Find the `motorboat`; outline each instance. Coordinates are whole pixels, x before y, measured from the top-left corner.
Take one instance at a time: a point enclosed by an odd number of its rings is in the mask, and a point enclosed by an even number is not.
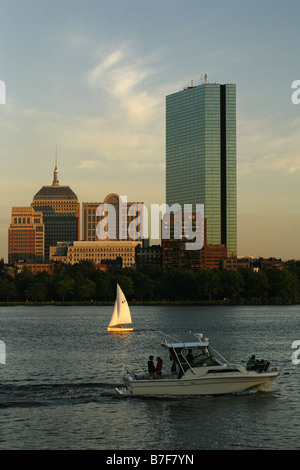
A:
[[[171,372],[167,374],[163,373],[159,378],[148,374],[137,375],[127,367],[127,374],[124,378],[125,388],[116,388],[120,394],[130,394],[136,396],[188,396],[217,395],[239,393],[257,387],[270,385],[279,375],[278,371],[270,366],[270,362],[260,361],[255,367],[247,368],[247,366],[231,364],[225,359],[212,347],[208,338],[203,338],[203,334],[196,334],[196,341],[188,342],[163,341],[162,346],[168,350],[172,366]]]

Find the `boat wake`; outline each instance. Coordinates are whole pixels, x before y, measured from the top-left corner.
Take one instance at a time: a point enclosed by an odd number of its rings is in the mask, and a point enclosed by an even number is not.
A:
[[[10,385],[2,385],[0,388],[0,408],[17,407],[30,407],[47,406],[63,404],[72,404],[95,402],[100,402],[120,397],[115,387],[119,384],[103,383],[93,383],[58,383],[46,384]]]

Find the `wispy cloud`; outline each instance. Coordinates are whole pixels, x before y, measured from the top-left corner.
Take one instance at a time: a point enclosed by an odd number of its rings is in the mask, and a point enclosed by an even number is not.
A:
[[[154,74],[154,70],[149,65],[153,59],[151,58],[141,58],[135,55],[134,51],[130,48],[125,46],[115,50],[102,59],[94,68],[87,73],[86,79],[89,86],[102,89],[112,97],[115,101],[115,106],[119,106],[119,111],[126,113],[126,118],[137,122],[138,123],[143,123],[154,117],[154,112],[158,106],[163,103],[161,96],[155,94],[155,88],[147,89],[146,83],[148,78]]]
[[[89,72],[87,74],[87,79],[88,83],[92,86],[100,86],[101,88],[103,81],[102,83],[101,78],[106,71],[107,71],[121,60],[124,56],[124,52],[121,50],[116,50],[103,59],[100,63]]]
[[[283,122],[278,122],[271,117],[268,119],[260,120],[240,119],[238,125],[238,159],[240,175],[244,175],[259,171],[260,174],[263,171],[275,171],[287,173],[293,173],[300,170],[300,159],[299,155],[300,139],[299,129],[300,125],[300,119],[296,119],[292,122],[290,121],[286,124]]]
[[[98,160],[83,160],[78,166],[79,169],[95,169],[100,167],[103,166],[103,162]]]

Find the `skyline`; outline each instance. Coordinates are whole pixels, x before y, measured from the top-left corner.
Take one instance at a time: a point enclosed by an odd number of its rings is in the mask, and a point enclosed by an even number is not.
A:
[[[12,206],[31,206],[34,195],[42,186],[51,184],[57,146],[60,183],[71,187],[80,202],[102,201],[107,194],[114,193],[128,196],[128,200],[144,201],[146,205],[165,202],[165,101],[167,95],[180,91],[191,83],[198,85],[206,72],[211,83],[236,83],[237,101],[237,190],[238,212],[238,255],[272,256],[284,259],[300,259],[300,194],[299,183],[300,106],[292,103],[292,83],[300,77],[297,61],[298,17],[300,6],[296,1],[216,1],[211,5],[201,1],[162,0],[149,3],[134,0],[109,2],[92,0],[87,3],[81,0],[7,2],[0,0],[0,6],[3,23],[0,34],[0,79],[6,84],[6,104],[0,104],[1,178],[0,229],[0,258],[7,260],[7,236]]]

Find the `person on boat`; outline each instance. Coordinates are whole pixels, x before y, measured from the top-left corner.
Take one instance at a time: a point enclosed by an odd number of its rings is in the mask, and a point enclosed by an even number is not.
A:
[[[194,364],[194,357],[192,353],[192,351],[190,348],[188,351],[187,360],[192,367]]]
[[[156,373],[156,377],[159,378],[161,378],[162,372],[162,359],[159,357],[157,357]]]
[[[149,356],[148,365],[148,372],[150,377],[153,378],[154,378],[154,375],[156,371],[156,369],[153,361],[154,357],[155,356],[151,355]]]
[[[256,367],[256,362],[255,355],[252,355],[248,361],[246,365],[246,369],[249,370],[254,370]]]

